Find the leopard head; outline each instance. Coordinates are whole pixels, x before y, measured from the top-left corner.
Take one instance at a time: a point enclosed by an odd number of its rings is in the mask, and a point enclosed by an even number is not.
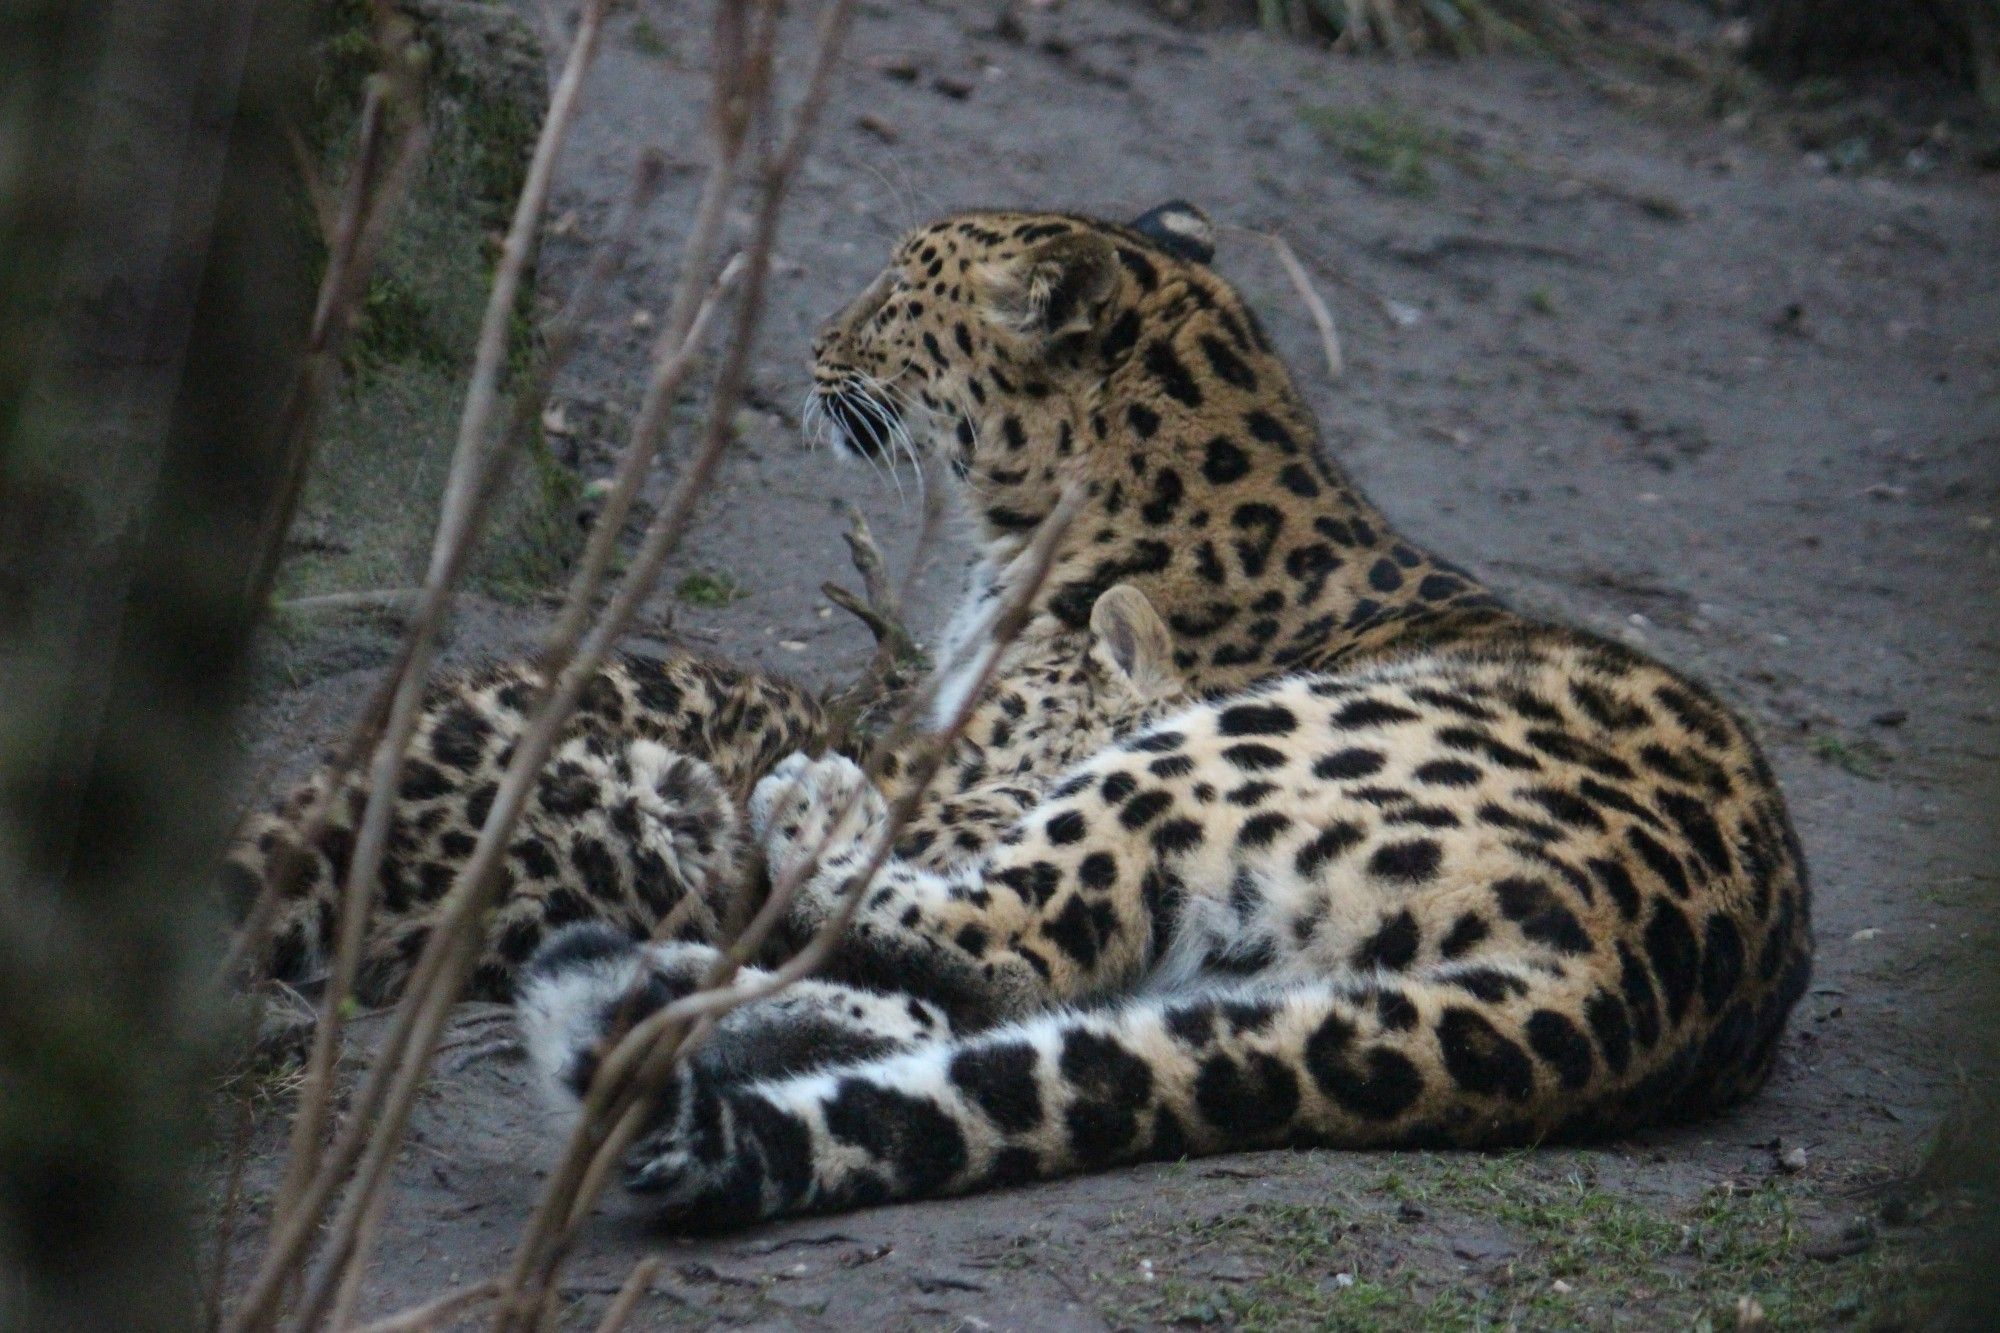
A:
[[[1205,267],[1213,253],[1212,226],[1192,205],[1164,204],[1125,226],[1059,213],[977,212],[956,215],[916,230],[898,243],[889,266],[821,332],[814,346],[814,384],[806,415],[810,427],[864,458],[948,466],[973,491],[976,510],[996,535],[1034,527],[1092,447],[1086,405],[1115,365],[1131,357],[1147,310],[1163,290],[1221,286]]]

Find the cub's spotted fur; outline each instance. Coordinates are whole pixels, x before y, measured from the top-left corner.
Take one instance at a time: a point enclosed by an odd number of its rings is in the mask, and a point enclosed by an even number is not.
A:
[[[1031,774],[1017,812],[962,850],[907,846],[874,884],[805,1012],[848,1014],[853,1026],[815,1058],[785,1039],[802,1014],[746,1009],[731,1054],[684,1069],[632,1161],[631,1181],[688,1226],[960,1192],[1150,1158],[1280,1145],[1487,1147],[1609,1134],[1724,1108],[1762,1085],[1811,964],[1805,868],[1772,775],[1743,724],[1699,685],[1621,646],[1511,613],[1471,577],[1405,542],[1324,455],[1307,412],[1249,309],[1209,268],[1208,228],[1197,212],[1171,204],[1127,228],[1061,214],[971,213],[920,229],[899,245],[889,269],[821,335],[814,368],[820,407],[852,449],[885,454],[901,428],[960,479],[980,525],[984,562],[959,623],[970,624],[1068,484],[1089,496],[1040,598],[1023,659],[1082,632],[1108,593],[1165,621],[1156,650],[1113,654],[1130,683],[1170,673],[1166,689],[1129,689],[1064,772]],[[845,891],[883,807],[847,758],[799,755],[760,782],[749,805],[751,833],[776,868],[794,864],[851,797],[857,805],[797,906],[796,933],[811,930]],[[529,1028],[538,1061],[558,1091],[579,1091],[613,1014],[641,1011],[671,985],[665,964],[627,945],[566,967],[561,937],[531,972],[523,1012],[598,1017]],[[923,1011],[871,1031],[865,999],[893,986]]]
[[[686,919],[689,938],[711,939],[717,915],[745,874],[738,807],[755,782],[784,754],[822,749],[827,726],[817,699],[801,687],[681,654],[663,660],[634,654],[617,659],[588,687],[523,812],[504,864],[505,886],[469,993],[481,998],[509,1000],[516,972],[552,930],[569,922],[602,921],[642,939],[691,892],[703,901]],[[439,905],[473,848],[543,679],[532,664],[512,664],[440,684],[427,700],[402,771],[355,990],[363,1004],[393,1000],[426,942]],[[337,939],[337,919],[367,788],[364,774],[354,775],[335,799],[325,831],[311,847],[301,843],[302,825],[326,788],[324,771],[300,786],[271,812],[254,817],[224,866],[224,884],[240,917],[269,882],[284,887],[268,962],[273,976],[299,982],[322,971]]]
[[[817,698],[799,686],[683,654],[661,658],[633,655],[614,661],[585,693],[521,815],[503,871],[505,881],[469,994],[496,1001],[512,998],[517,971],[552,931],[572,922],[599,922],[634,940],[645,939],[690,893],[698,900],[677,933],[682,942],[712,941],[728,908],[762,887],[742,840],[740,808],[755,783],[785,754],[818,753],[828,743],[828,722]],[[1067,763],[1087,755],[1178,691],[1163,663],[1166,632],[1138,594],[1125,588],[1105,596],[1089,630],[1053,626],[1014,647],[904,832],[898,853],[914,864],[945,864],[978,850],[1035,802]],[[531,664],[514,663],[439,684],[425,702],[402,772],[355,989],[363,1004],[395,999],[429,936],[440,903],[476,842],[543,677]],[[268,960],[270,974],[294,983],[314,979],[327,965],[368,785],[357,773],[336,797],[325,832],[308,848],[302,826],[326,789],[323,770],[251,823],[224,865],[224,883],[241,917],[268,883],[284,888]],[[883,756],[888,795],[901,793],[917,753]]]

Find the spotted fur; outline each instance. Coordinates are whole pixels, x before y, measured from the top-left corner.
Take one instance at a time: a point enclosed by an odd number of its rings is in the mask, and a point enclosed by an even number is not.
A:
[[[920,229],[898,246],[889,269],[821,335],[814,357],[819,414],[859,453],[911,446],[958,477],[978,523],[983,559],[958,624],[974,623],[1066,485],[1087,494],[1019,654],[1056,653],[1121,583],[1160,616],[1170,685],[1027,786],[1032,801],[957,857],[919,849],[886,865],[835,951],[823,986],[910,996],[947,1016],[953,1036],[884,1033],[880,1053],[857,1061],[835,1044],[817,1067],[745,1076],[690,1066],[659,1106],[630,1178],[680,1224],[700,1226],[974,1190],[1152,1158],[1284,1145],[1493,1147],[1608,1135],[1721,1110],[1760,1087],[1811,967],[1805,865],[1773,777],[1742,721],[1698,684],[1622,646],[1514,614],[1472,577],[1404,540],[1326,456],[1307,412],[1251,311],[1206,264],[1205,229],[1155,213],[1128,228],[1061,214],[969,213]],[[793,864],[851,804],[795,913],[801,935],[833,910],[877,833],[882,805],[847,758],[798,756],[764,779],[750,801],[750,831],[774,866]],[[557,997],[571,981],[554,965],[536,983]]]
[[[506,880],[468,993],[478,998],[511,999],[519,968],[552,933],[571,923],[598,922],[640,941],[691,894],[698,904],[681,915],[681,940],[713,942],[728,907],[754,901],[764,884],[761,863],[743,846],[740,810],[752,787],[785,754],[818,753],[828,741],[826,716],[816,696],[789,682],[679,654],[620,657],[588,688],[524,810],[503,869]],[[1126,588],[1107,598],[1091,629],[1033,635],[1009,655],[907,826],[899,851],[915,864],[944,864],[978,850],[1039,799],[1050,778],[1167,699],[1175,687],[1162,665],[1165,630],[1139,595]],[[441,900],[471,853],[543,678],[531,663],[511,663],[439,683],[426,698],[403,770],[356,984],[362,1003],[395,999],[431,932]],[[269,882],[286,887],[267,962],[271,974],[297,984],[323,973],[337,937],[339,911],[368,785],[357,773],[336,798],[326,829],[310,849],[302,844],[302,825],[326,788],[324,769],[252,821],[224,864],[224,884],[240,917]],[[900,753],[857,756],[881,764],[891,799],[903,792],[925,740]],[[1126,661],[1115,661],[1103,636],[1117,634]]]
[[[657,658],[633,654],[612,661],[588,688],[526,805],[504,862],[505,883],[469,993],[481,998],[509,1000],[517,971],[552,932],[574,921],[604,922],[641,939],[691,893],[700,905],[684,916],[688,938],[709,939],[747,872],[738,809],[754,783],[788,752],[820,750],[826,739],[826,721],[816,697],[799,686],[685,655]],[[426,700],[400,779],[355,992],[365,1004],[393,1000],[427,940],[439,905],[473,848],[543,679],[533,665],[516,663],[440,683]],[[324,833],[309,847],[301,843],[302,825],[326,788],[323,769],[267,813],[254,817],[224,865],[224,884],[240,916],[272,881],[290,890],[279,906],[268,963],[272,974],[297,983],[321,974],[336,940],[338,916],[368,785],[357,773],[336,797]]]

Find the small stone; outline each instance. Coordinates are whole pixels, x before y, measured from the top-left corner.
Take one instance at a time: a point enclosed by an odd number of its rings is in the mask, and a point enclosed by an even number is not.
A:
[[[629,322],[631,328],[634,332],[643,333],[650,331],[655,323],[655,317],[650,311],[642,309],[634,312],[631,316]]]
[[[1797,1174],[1804,1171],[1808,1164],[1808,1156],[1804,1147],[1794,1147],[1781,1153],[1778,1158],[1778,1167],[1787,1174]]]
[[[1557,1279],[1551,1283],[1551,1290],[1557,1295],[1568,1295],[1574,1290],[1571,1284],[1562,1279]]]
[[[1768,1327],[1768,1320],[1762,1305],[1752,1296],[1745,1295],[1738,1298],[1735,1304],[1734,1315],[1734,1328],[1741,1333],[1759,1333]]]

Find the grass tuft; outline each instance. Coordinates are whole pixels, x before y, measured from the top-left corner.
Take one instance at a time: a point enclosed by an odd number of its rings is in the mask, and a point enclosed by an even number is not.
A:
[[[1428,196],[1435,188],[1434,163],[1444,159],[1476,173],[1484,168],[1477,158],[1459,146],[1446,131],[1399,107],[1387,105],[1350,108],[1323,106],[1301,108],[1301,116],[1328,146],[1383,187],[1412,196]]]
[[[1783,1181],[1711,1191],[1693,1206],[1672,1209],[1602,1189],[1587,1171],[1553,1175],[1534,1153],[1495,1157],[1405,1156],[1363,1197],[1337,1203],[1261,1203],[1204,1218],[1172,1221],[1137,1238],[1134,1253],[1157,1256],[1144,1267],[1106,1275],[1105,1317],[1112,1323],[1227,1327],[1245,1330],[1392,1330],[1662,1328],[1736,1329],[1755,1310],[1758,1328],[1814,1330],[1850,1324],[1872,1313],[1892,1317],[1911,1291],[1911,1265],[1905,1255],[1881,1247],[1833,1259],[1813,1249],[1797,1217],[1802,1185]],[[1386,1228],[1396,1228],[1406,1241],[1384,1246]]]
[[[682,579],[675,589],[677,599],[690,605],[707,608],[719,608],[751,595],[731,574],[714,570],[703,570],[691,573]]]
[[[1566,55],[1577,47],[1583,34],[1582,25],[1563,0],[1259,0],[1259,17],[1266,30],[1330,40],[1338,50],[1387,50],[1399,56],[1428,53],[1462,56],[1501,49],[1547,50]]]

